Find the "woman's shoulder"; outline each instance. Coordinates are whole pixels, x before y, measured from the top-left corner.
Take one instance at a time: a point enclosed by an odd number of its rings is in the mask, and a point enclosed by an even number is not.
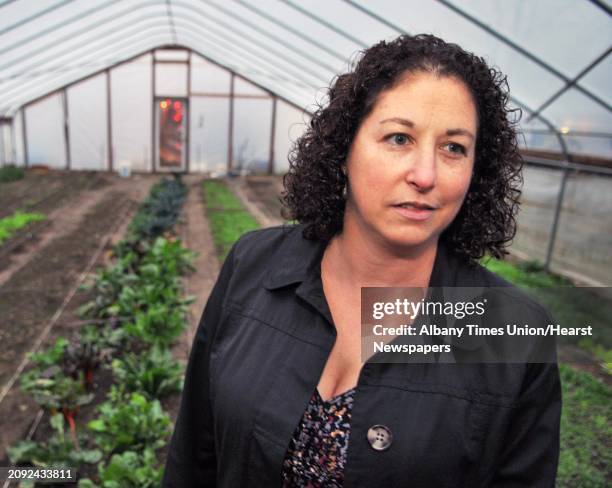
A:
[[[241,236],[235,244],[233,249],[234,259],[238,262],[255,258],[260,259],[266,256],[274,256],[281,250],[290,245],[291,241],[298,241],[304,238],[302,236],[303,225],[297,224],[285,224],[281,225],[259,229],[247,232]]]
[[[539,300],[531,290],[520,288],[488,269],[480,263],[467,263],[459,259],[454,262],[457,270],[455,277],[455,287],[472,288],[486,290],[489,296],[495,299],[495,302],[505,304],[505,309],[514,309],[524,314],[543,320],[551,319],[549,310],[541,304]]]

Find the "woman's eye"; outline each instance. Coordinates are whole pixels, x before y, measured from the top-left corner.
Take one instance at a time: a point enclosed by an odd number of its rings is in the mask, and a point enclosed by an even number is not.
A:
[[[392,144],[397,145],[404,145],[408,143],[409,139],[407,135],[406,134],[396,133],[398,134],[393,134],[389,136],[388,136],[387,140],[389,140]]]
[[[459,144],[455,143],[448,143],[446,146],[448,147],[451,153],[467,155],[467,151],[465,147]]]

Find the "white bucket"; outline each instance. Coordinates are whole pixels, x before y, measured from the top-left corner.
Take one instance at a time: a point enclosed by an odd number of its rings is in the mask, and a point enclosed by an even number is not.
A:
[[[131,161],[127,160],[121,160],[118,165],[118,172],[121,177],[125,178],[129,178],[131,175],[131,167],[132,165]]]

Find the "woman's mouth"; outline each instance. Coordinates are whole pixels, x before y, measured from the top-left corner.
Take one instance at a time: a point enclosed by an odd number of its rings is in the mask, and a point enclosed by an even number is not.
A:
[[[428,219],[432,216],[436,209],[437,208],[426,203],[418,202],[403,202],[392,206],[398,214],[407,219],[417,221],[424,221]]]

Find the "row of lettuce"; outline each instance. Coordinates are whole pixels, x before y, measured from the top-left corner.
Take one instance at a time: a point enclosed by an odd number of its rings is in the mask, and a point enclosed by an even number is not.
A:
[[[0,219],[0,245],[7,241],[20,230],[33,222],[41,221],[46,219],[45,215],[38,213],[32,213],[17,211],[10,215]]]
[[[72,338],[60,338],[49,348],[31,356],[32,367],[21,377],[21,387],[47,412],[52,434],[41,442],[23,441],[9,448],[9,457],[14,464],[51,468],[76,467],[92,476],[79,480],[79,488],[154,487],[161,485],[162,469],[158,450],[166,444],[171,432],[171,422],[160,401],[180,391],[182,386],[183,366],[172,358],[171,347],[186,326],[186,310],[190,300],[184,296],[180,278],[190,270],[193,256],[171,233],[186,195],[186,187],[179,179],[166,179],[155,185],[133,219],[124,238],[113,250],[113,259],[109,266],[99,270],[92,281],[85,286],[91,299],[78,310],[85,324]],[[112,379],[110,388],[99,387],[95,376]],[[85,406],[93,402],[98,404],[94,409]]]

